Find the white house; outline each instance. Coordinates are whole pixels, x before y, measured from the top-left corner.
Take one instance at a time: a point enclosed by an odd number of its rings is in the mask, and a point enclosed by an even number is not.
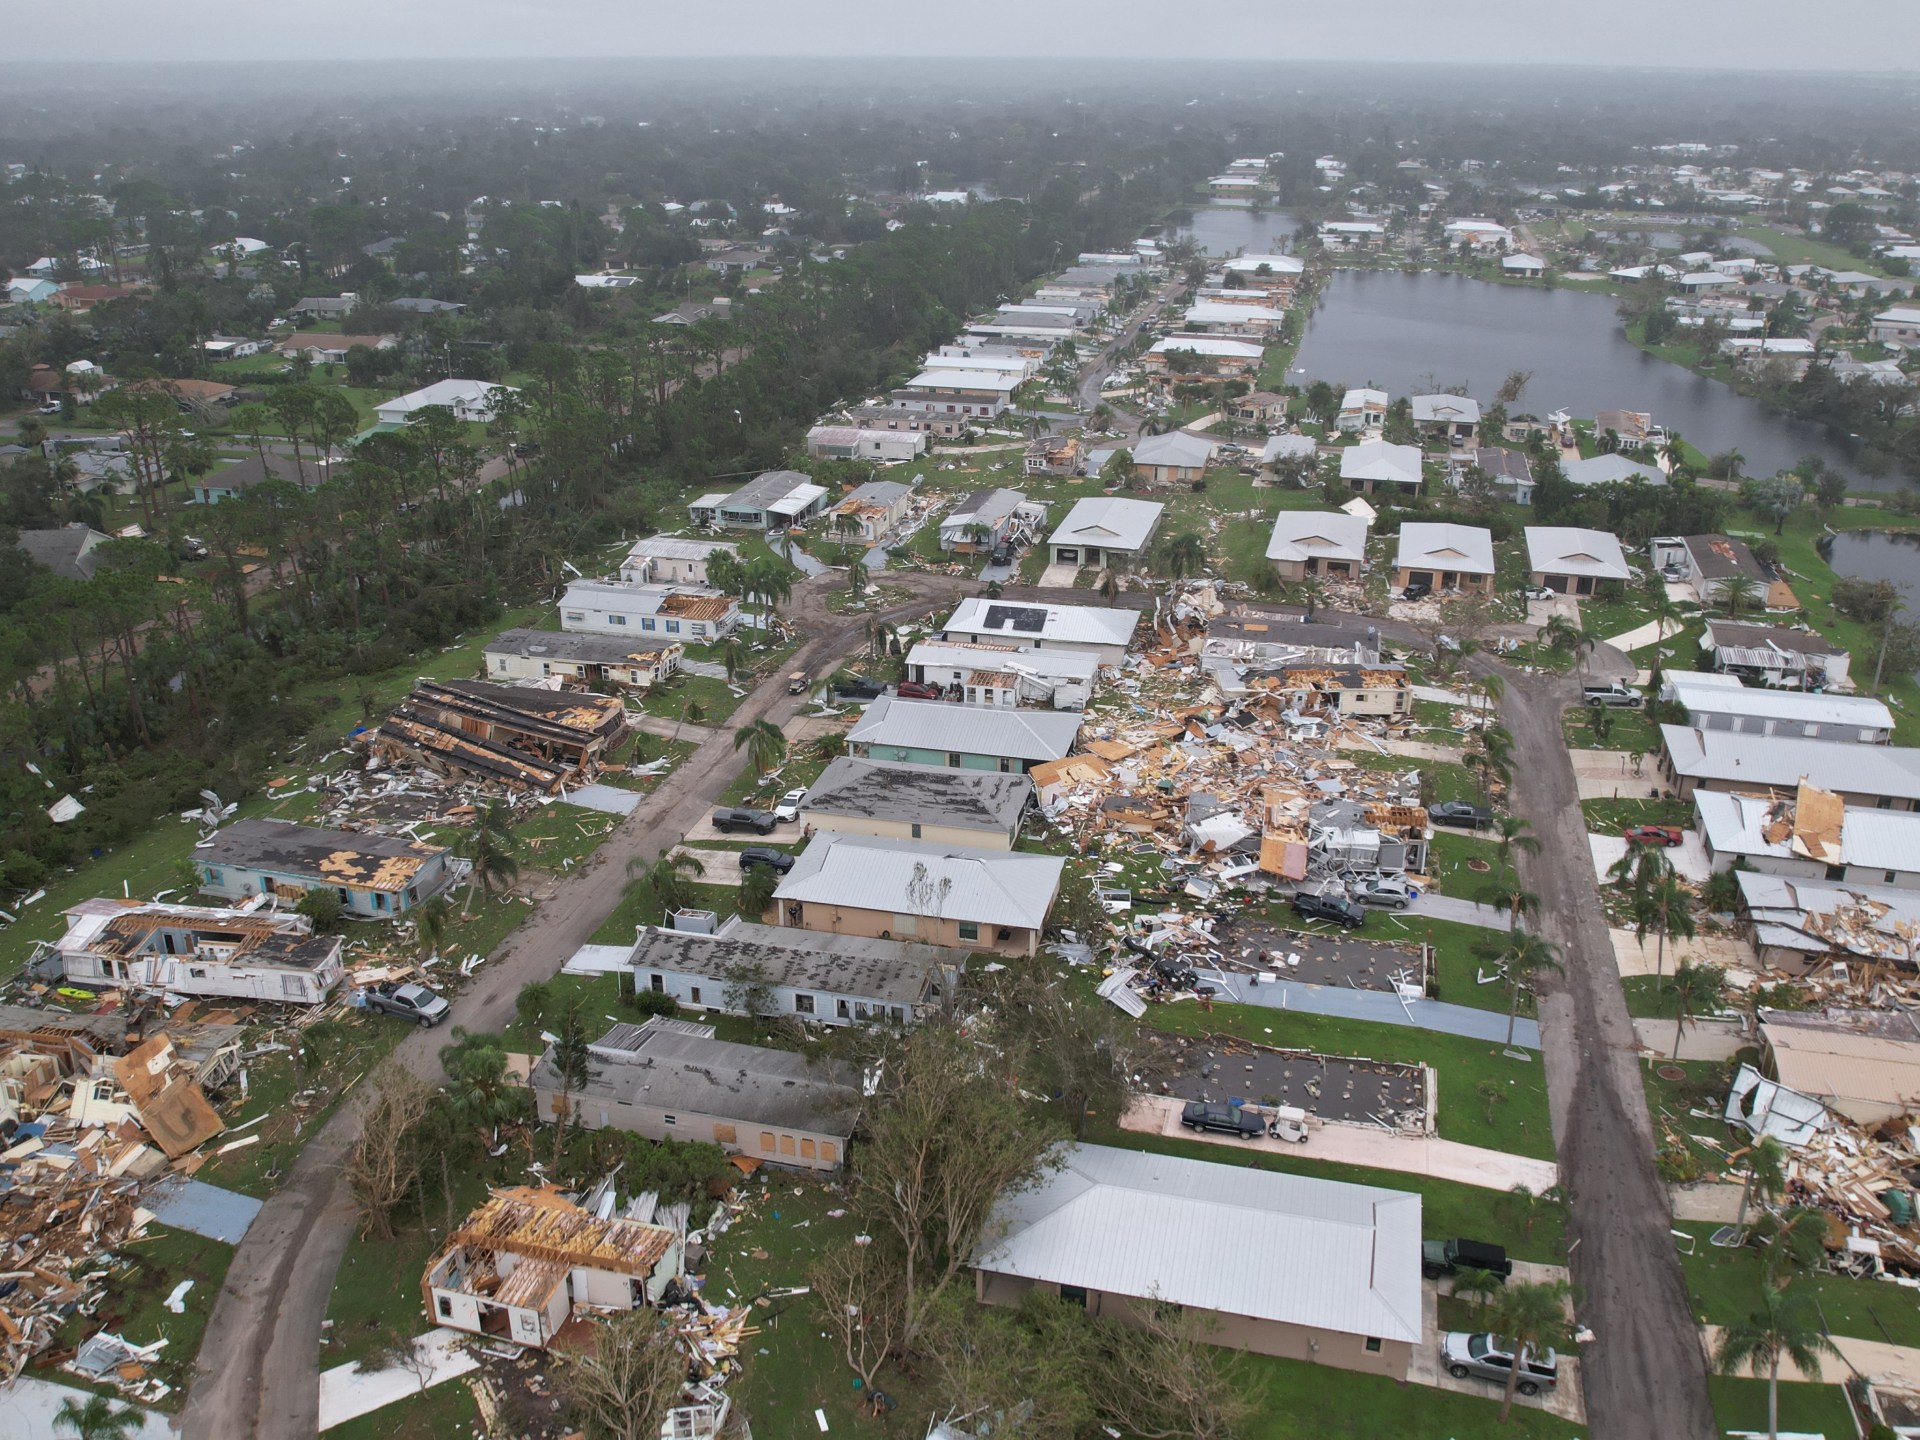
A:
[[[1455,589],[1469,592],[1492,593],[1495,571],[1491,532],[1483,528],[1448,523],[1408,522],[1401,524],[1394,567],[1393,587],[1398,590],[1413,584],[1424,584],[1435,592]]]
[[[502,395],[519,393],[512,387],[470,379],[446,379],[387,401],[375,407],[375,414],[381,424],[395,426],[407,424],[417,412],[430,407],[443,407],[451,411],[456,419],[469,422],[483,422],[491,419]]]
[[[1547,268],[1546,262],[1538,256],[1524,253],[1506,255],[1502,259],[1502,269],[1504,273],[1525,278],[1537,278],[1544,275]]]
[[[815,425],[806,435],[806,451],[811,458],[844,460],[861,459],[884,463],[894,463],[913,459],[927,452],[928,437],[926,431],[905,431],[832,425]]]
[[[1364,518],[1338,511],[1282,511],[1277,515],[1265,554],[1281,580],[1298,581],[1312,575],[1356,579],[1365,565],[1365,548],[1369,524]]]
[[[300,915],[252,907],[216,908],[101,897],[81,902],[65,911],[68,929],[49,945],[69,983],[85,986],[151,989],[174,995],[316,1005],[328,999],[342,978],[341,937],[314,935],[311,921]]]
[[[1390,493],[1418,495],[1422,484],[1421,453],[1418,447],[1373,440],[1340,450],[1340,473],[1342,481],[1353,491],[1367,494]]]
[[[1048,540],[1052,563],[1122,568],[1141,559],[1151,542],[1165,508],[1156,502],[1104,496],[1079,499]]]
[[[1449,244],[1457,245],[1464,241],[1476,249],[1505,249],[1510,247],[1513,237],[1509,228],[1489,220],[1469,218],[1457,218],[1447,222],[1444,228],[1444,237]]]
[[[1873,698],[1753,687],[1727,682],[1735,677],[1672,671],[1666,673],[1662,698],[1679,703],[1687,713],[1689,723],[1703,729],[1750,734],[1795,736],[1861,744],[1887,744],[1891,739],[1895,720],[1885,702]]]
[[[661,636],[684,643],[710,643],[732,633],[740,623],[739,602],[734,596],[710,588],[669,584],[632,583],[621,580],[580,579],[570,583],[561,602],[562,631],[572,633],[633,636]]]
[[[1619,539],[1609,532],[1575,527],[1550,527],[1530,526],[1524,529],[1531,583],[1570,596],[1592,596],[1601,582],[1624,582],[1631,576]]]
[[[1121,664],[1142,615],[1132,608],[1062,605],[972,597],[963,600],[941,628],[944,639],[988,643],[1012,643],[1043,650],[1075,650],[1093,653],[1102,664]]]
[[[1387,392],[1368,388],[1356,388],[1345,391],[1336,424],[1341,433],[1377,433],[1384,427],[1390,402]]]
[[[709,582],[708,567],[717,555],[725,554],[737,561],[741,558],[739,546],[733,542],[685,536],[652,536],[633,542],[620,568],[621,579],[626,582],[706,586]]]

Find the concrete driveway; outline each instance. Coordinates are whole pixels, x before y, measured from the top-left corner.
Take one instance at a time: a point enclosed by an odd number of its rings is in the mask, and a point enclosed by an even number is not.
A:
[[[1712,874],[1712,863],[1701,837],[1696,831],[1688,830],[1680,846],[1666,848],[1666,854],[1677,876],[1696,884],[1703,884]],[[1620,834],[1590,834],[1589,839],[1596,881],[1605,884],[1610,869],[1626,852],[1629,842]]]
[[[1455,1379],[1440,1361],[1439,1350],[1442,1332],[1439,1328],[1437,1302],[1444,1281],[1423,1280],[1423,1343],[1413,1349],[1408,1376],[1410,1382],[1456,1393],[1499,1401],[1503,1388],[1494,1382],[1471,1377]],[[1577,1425],[1587,1423],[1579,1355],[1559,1355],[1559,1380],[1555,1389],[1533,1398],[1516,1395],[1515,1406],[1543,1410]],[[1537,1283],[1568,1280],[1569,1272],[1563,1267],[1515,1262],[1514,1279]]]

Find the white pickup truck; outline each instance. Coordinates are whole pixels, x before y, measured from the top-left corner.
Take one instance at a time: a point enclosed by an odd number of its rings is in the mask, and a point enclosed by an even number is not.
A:
[[[1591,685],[1583,687],[1583,700],[1589,706],[1597,705],[1612,708],[1641,708],[1645,703],[1645,698],[1639,691],[1617,682],[1609,685]]]

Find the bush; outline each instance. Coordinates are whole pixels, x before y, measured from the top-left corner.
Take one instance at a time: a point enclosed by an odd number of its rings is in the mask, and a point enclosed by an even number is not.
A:
[[[677,1015],[680,1009],[678,1001],[674,996],[649,990],[637,990],[625,997],[630,1008],[644,1015],[670,1017]]]
[[[317,887],[306,890],[295,907],[295,912],[311,920],[315,933],[328,934],[340,929],[343,923],[343,906],[335,890]]]

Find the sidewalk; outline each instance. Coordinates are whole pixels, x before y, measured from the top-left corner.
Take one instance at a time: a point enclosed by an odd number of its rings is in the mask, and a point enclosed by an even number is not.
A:
[[[1678,634],[1685,627],[1677,618],[1664,621],[1651,621],[1636,628],[1612,637],[1606,637],[1603,642],[1625,652],[1645,647]]]
[[[1255,985],[1251,976],[1202,969],[1195,972],[1203,979],[1219,987],[1223,996],[1230,1001],[1304,1013],[1429,1030],[1494,1044],[1505,1044],[1508,1025],[1506,1013],[1423,998],[1403,1000],[1387,991],[1305,983],[1284,977]],[[1539,1050],[1538,1022],[1522,1017],[1514,1020],[1513,1043],[1520,1048]]]
[[[1218,1144],[1229,1149],[1254,1149],[1312,1159],[1424,1176],[1504,1192],[1522,1183],[1537,1194],[1559,1183],[1556,1164],[1432,1137],[1407,1136],[1346,1125],[1316,1125],[1304,1146],[1269,1137],[1246,1140],[1183,1129],[1178,1121],[1182,1103],[1177,1097],[1139,1096],[1121,1120],[1121,1129]]]
[[[1833,1384],[1842,1383],[1856,1371],[1871,1383],[1897,1389],[1920,1389],[1920,1348],[1906,1347],[1852,1337],[1835,1335],[1828,1337],[1842,1358],[1823,1357],[1819,1383]],[[1779,1376],[1783,1382],[1812,1383],[1788,1358],[1782,1357]],[[1701,1336],[1710,1355],[1717,1348],[1721,1327],[1701,1326]],[[1886,1288],[1890,1300],[1904,1292],[1888,1284]]]
[[[413,1340],[415,1350],[430,1366],[424,1380],[408,1367],[362,1373],[356,1361],[321,1372],[319,1379],[318,1428],[322,1431],[420,1393],[430,1387],[477,1370],[480,1364],[461,1347],[465,1336],[441,1326]]]

